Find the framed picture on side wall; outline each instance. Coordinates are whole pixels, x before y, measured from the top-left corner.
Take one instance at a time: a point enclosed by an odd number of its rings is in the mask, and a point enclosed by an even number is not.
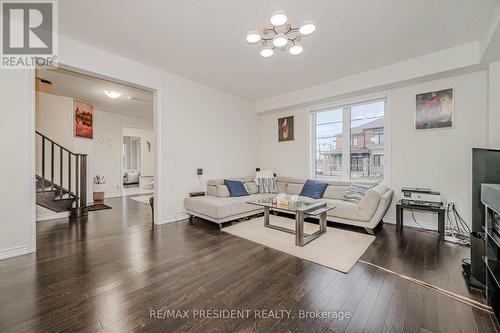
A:
[[[288,116],[290,117],[279,118],[278,121],[278,141],[281,142],[286,141],[290,141],[294,140],[294,116]]]
[[[439,129],[452,128],[454,121],[454,103],[453,88],[418,94],[416,95],[415,118],[415,130]]]
[[[87,104],[79,101],[73,100],[74,122],[74,133],[75,137],[80,137],[92,139],[93,137],[93,106]]]

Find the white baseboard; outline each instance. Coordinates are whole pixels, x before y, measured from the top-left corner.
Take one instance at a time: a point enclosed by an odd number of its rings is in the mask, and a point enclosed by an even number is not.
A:
[[[171,223],[187,219],[189,218],[189,215],[184,212],[169,216],[163,218],[160,223],[159,223],[155,221],[155,224],[160,225],[164,224]]]
[[[56,212],[45,214],[37,214],[36,219],[37,222],[55,219],[65,218],[69,217],[70,212],[68,211],[64,212],[56,213]]]
[[[0,260],[22,255],[34,252],[30,247],[26,246],[17,246],[19,247],[7,248],[9,249],[0,250]]]
[[[123,193],[120,191],[116,192],[106,192],[104,197],[107,198],[112,198],[119,197],[123,196]]]

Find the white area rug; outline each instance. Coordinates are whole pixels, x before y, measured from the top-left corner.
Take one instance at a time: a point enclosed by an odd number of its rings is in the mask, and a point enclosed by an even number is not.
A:
[[[374,236],[335,228],[328,227],[326,233],[303,247],[295,246],[295,235],[277,230],[264,227],[263,217],[260,217],[228,227],[222,229],[223,231],[249,240],[286,253],[298,257],[317,263],[347,274],[350,270],[367,249],[375,238]],[[276,216],[271,215],[270,224],[277,225],[291,229],[295,229],[295,220],[289,218]],[[305,222],[304,227],[305,233],[310,234],[318,230],[319,225]]]
[[[145,196],[132,197],[129,199],[133,200],[149,205],[149,200],[152,195],[149,195]]]

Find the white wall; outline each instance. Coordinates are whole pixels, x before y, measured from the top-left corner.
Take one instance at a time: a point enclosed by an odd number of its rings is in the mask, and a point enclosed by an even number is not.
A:
[[[500,62],[496,62],[489,65],[489,103],[488,126],[488,147],[493,148],[500,149]]]
[[[175,219],[184,213],[183,200],[190,191],[200,191],[196,168],[204,168],[204,174],[202,178],[203,187],[208,179],[242,176],[252,174],[255,170],[256,164],[257,116],[252,113],[249,102],[214,91],[188,81],[183,81],[166,89],[172,99],[166,98],[169,103],[162,122],[165,136],[163,148],[164,167],[163,171],[166,178],[161,189],[162,195],[166,200],[164,207],[168,213],[164,215],[169,219]],[[174,216],[169,217],[173,212]]]
[[[388,101],[391,117],[391,173],[387,181],[395,191],[396,196],[386,218],[387,221],[395,221],[395,203],[400,197],[400,189],[404,186],[430,187],[441,192],[445,200],[452,200],[456,202],[459,210],[469,222],[471,218],[471,147],[484,147],[487,142],[486,130],[487,116],[487,75],[484,70],[473,73],[396,88],[388,92],[389,97]],[[289,111],[264,115],[260,117],[259,165],[264,168],[273,168],[278,174],[286,176],[309,177],[309,113],[305,107]],[[450,87],[454,89],[455,107],[455,125],[453,129],[418,132],[413,131],[415,94]],[[295,115],[295,141],[277,143],[277,117]],[[417,214],[417,219],[426,226],[433,227],[437,226],[436,217]]]
[[[30,116],[30,106],[29,101],[26,97],[30,89],[30,81],[27,71],[0,70],[0,109],[2,113],[2,121],[0,121],[0,152],[2,159],[0,170],[4,178],[0,191],[0,209],[1,213],[0,224],[0,259],[34,251],[34,235],[30,221],[34,216],[33,196],[31,194],[34,190],[34,175],[30,176],[32,167],[28,164],[30,132],[35,127]]]
[[[309,157],[311,153],[310,146],[310,115],[307,108],[300,108],[283,112],[268,114],[260,117],[259,150],[259,167],[262,169],[270,169],[275,171],[278,175],[305,178],[309,177],[310,173],[309,165],[310,161]],[[278,118],[286,117],[289,116],[294,116],[294,141],[278,142]]]
[[[106,197],[121,195],[122,183],[121,161],[122,155],[122,131],[124,127],[133,127],[148,129],[152,132],[154,122],[150,119],[123,115],[94,110],[94,128],[93,139],[74,137],[73,132],[73,102],[72,98],[37,92],[36,97],[36,129],[43,134],[75,153],[88,153],[88,201],[92,202],[92,179],[96,174],[106,177],[106,183],[105,187]],[[37,163],[37,174],[40,174],[39,157]],[[56,167],[55,174],[58,175],[58,160],[56,157]],[[65,186],[66,175],[62,178]],[[40,153],[40,147],[37,147],[37,152]]]

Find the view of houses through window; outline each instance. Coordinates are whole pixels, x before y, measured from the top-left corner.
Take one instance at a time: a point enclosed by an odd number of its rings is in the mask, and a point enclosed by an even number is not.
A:
[[[313,154],[314,174],[316,178],[335,179],[348,179],[362,181],[368,181],[383,180],[384,176],[385,155],[384,150],[384,112],[385,100],[380,100],[368,103],[352,105],[335,109],[313,112]],[[344,136],[350,138],[350,140],[344,140]],[[351,126],[343,126],[348,123]]]

